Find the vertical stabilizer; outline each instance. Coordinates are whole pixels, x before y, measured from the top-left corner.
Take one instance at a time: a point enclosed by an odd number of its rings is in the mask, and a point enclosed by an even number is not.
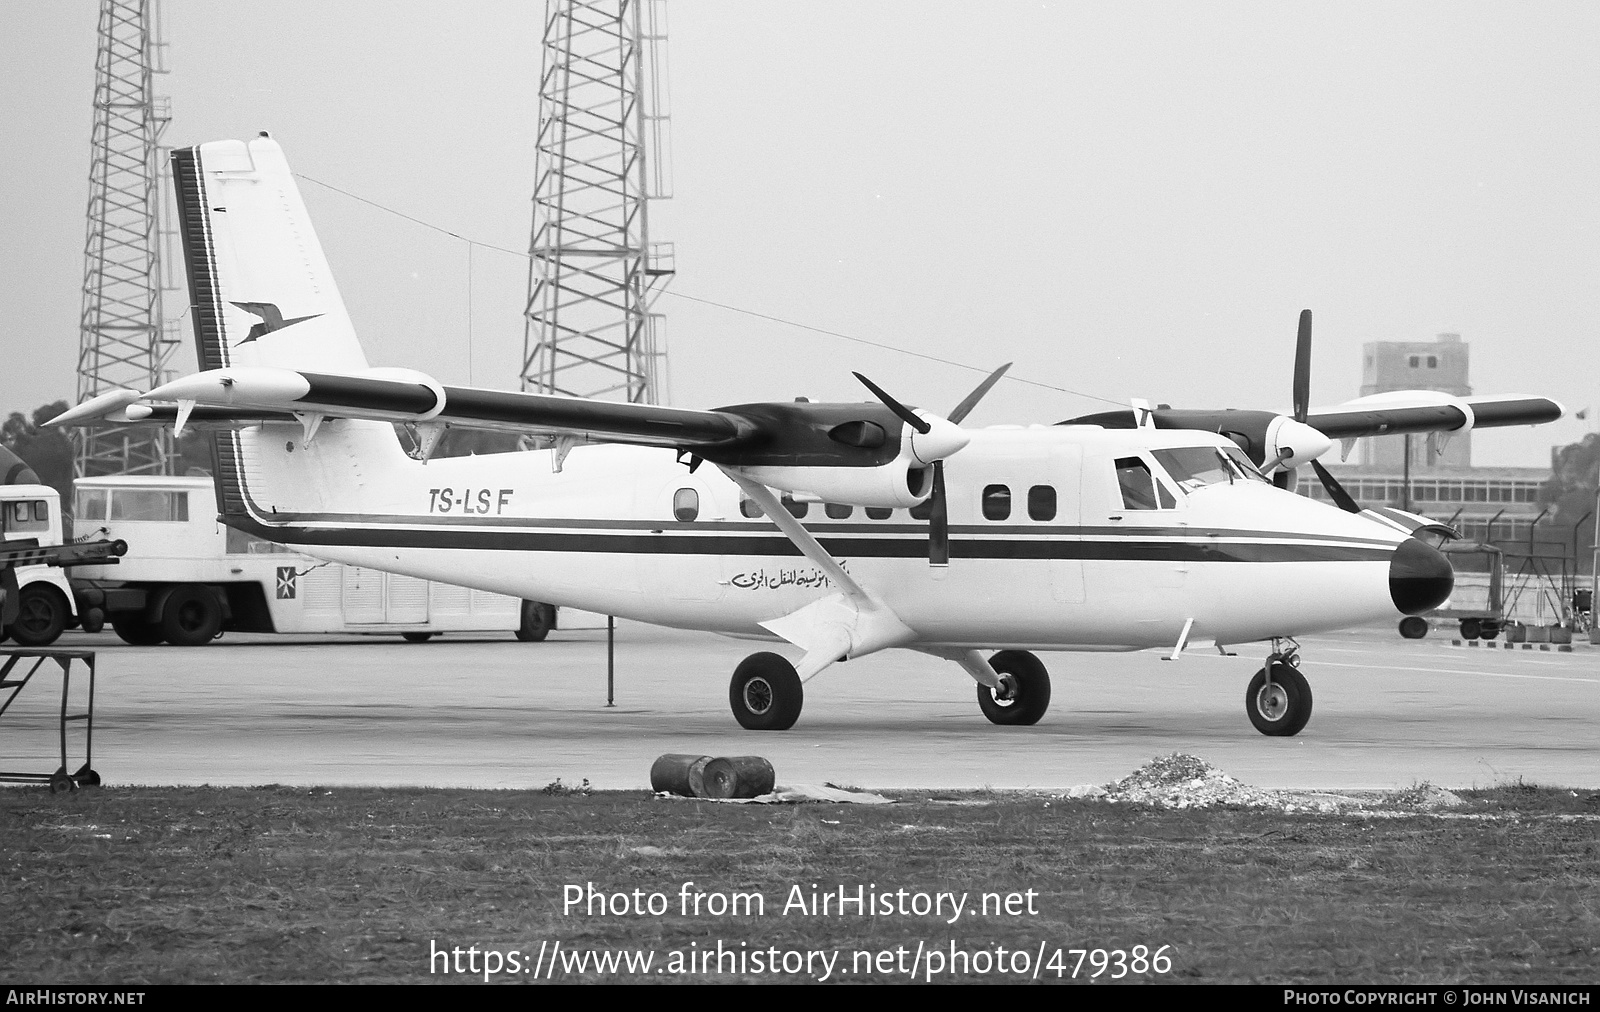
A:
[[[173,151],[172,164],[200,369],[234,366],[268,366],[322,373],[356,373],[369,368],[282,149],[264,134],[248,142],[218,141]]]

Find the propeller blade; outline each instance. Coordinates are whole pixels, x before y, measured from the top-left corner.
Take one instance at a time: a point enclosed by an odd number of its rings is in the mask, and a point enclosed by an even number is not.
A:
[[[1309,409],[1310,368],[1312,324],[1312,311],[1307,309],[1300,313],[1293,381],[1293,417],[1296,422],[1305,422]]]
[[[919,433],[926,434],[930,431],[931,425],[859,372],[853,372],[854,376],[861,382],[887,407],[907,424]]]
[[[1358,503],[1317,460],[1311,460],[1311,465],[1335,504],[1340,508],[1348,512],[1359,514],[1362,510]]]
[[[1013,363],[1006,363],[995,370],[959,403],[955,409],[946,416],[952,423],[960,424],[979,402],[1007,371]]]
[[[943,467],[943,460],[934,463],[933,489],[931,496],[931,511],[929,521],[929,561],[931,566],[940,567],[948,566],[949,560],[948,517]]]

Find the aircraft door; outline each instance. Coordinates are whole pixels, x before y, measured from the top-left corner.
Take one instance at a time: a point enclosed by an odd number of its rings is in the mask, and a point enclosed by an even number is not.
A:
[[[1049,493],[1034,485],[1028,492],[1028,510],[1030,519],[1039,520],[1050,514],[1048,522],[1053,529],[1060,529],[1063,533],[1050,539],[1056,548],[1049,563],[1052,599],[1062,604],[1082,604],[1086,599],[1084,563],[1077,550],[1081,540],[1080,532],[1082,503],[1082,448],[1074,445],[1051,448]]]
[[[1098,561],[1090,573],[1090,582],[1096,584],[1096,593],[1138,599],[1153,589],[1170,590],[1183,588],[1189,567],[1182,550],[1188,535],[1187,503],[1165,472],[1144,455],[1129,450],[1110,459],[1096,459],[1092,493],[1090,478],[1085,478],[1084,524],[1098,531],[1096,544],[1087,554]]]

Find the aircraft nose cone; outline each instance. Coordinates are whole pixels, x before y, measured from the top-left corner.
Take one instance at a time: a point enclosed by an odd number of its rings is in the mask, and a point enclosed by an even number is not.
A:
[[[1417,615],[1437,607],[1449,597],[1453,588],[1453,568],[1444,554],[1415,537],[1402,542],[1391,559],[1389,581],[1391,597],[1397,609],[1405,615]]]

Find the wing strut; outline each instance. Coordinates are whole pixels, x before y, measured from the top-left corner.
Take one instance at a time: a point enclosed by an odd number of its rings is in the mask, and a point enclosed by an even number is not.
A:
[[[868,593],[781,503],[770,489],[730,468],[722,468],[804,554],[840,588],[840,592],[819,599],[781,618],[761,623],[764,628],[807,651],[795,670],[803,683],[836,661],[859,656],[912,642],[917,636],[888,606]]]

